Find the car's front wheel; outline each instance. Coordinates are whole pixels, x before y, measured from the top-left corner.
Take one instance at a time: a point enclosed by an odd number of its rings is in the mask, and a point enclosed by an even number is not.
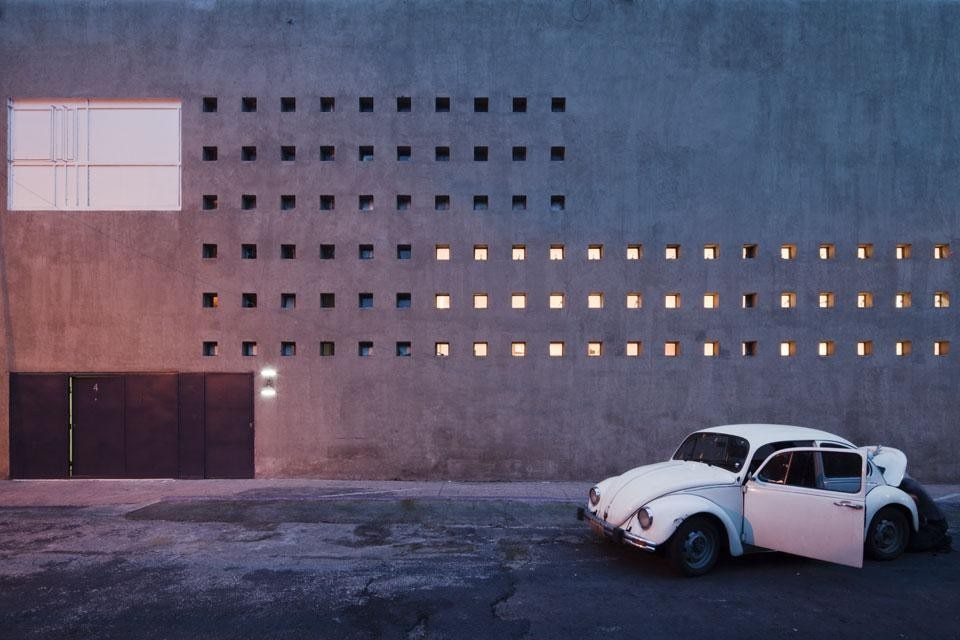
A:
[[[701,516],[694,516],[684,521],[673,535],[669,547],[669,557],[674,569],[686,576],[697,576],[705,574],[713,568],[719,558],[722,537],[716,524],[709,519]]]
[[[907,519],[901,511],[893,507],[885,507],[878,512],[871,521],[867,534],[865,543],[867,555],[875,560],[892,560],[900,556],[906,548],[909,542],[909,527]]]

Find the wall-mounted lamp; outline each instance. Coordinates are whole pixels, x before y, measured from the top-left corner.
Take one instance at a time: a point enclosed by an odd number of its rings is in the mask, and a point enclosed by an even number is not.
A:
[[[261,389],[260,393],[261,397],[266,398],[272,398],[276,397],[277,393],[276,387],[274,385],[272,380],[268,380]]]
[[[260,372],[261,376],[266,379],[274,379],[278,376],[276,368],[271,367],[265,367]]]

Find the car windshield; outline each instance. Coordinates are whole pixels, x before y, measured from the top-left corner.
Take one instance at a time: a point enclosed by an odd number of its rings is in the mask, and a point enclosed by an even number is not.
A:
[[[699,432],[691,435],[682,443],[673,457],[673,460],[694,461],[717,466],[735,472],[740,470],[743,466],[749,451],[749,443],[744,438],[718,433]]]

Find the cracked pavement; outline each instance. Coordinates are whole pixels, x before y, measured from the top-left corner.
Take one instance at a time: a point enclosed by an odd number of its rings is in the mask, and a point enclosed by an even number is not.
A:
[[[892,563],[869,562],[860,571],[778,553],[726,560],[710,575],[696,579],[675,578],[663,560],[597,540],[574,516],[576,503],[565,497],[468,495],[462,490],[453,497],[339,486],[337,495],[321,486],[291,484],[212,495],[172,496],[140,502],[0,507],[0,638],[401,638],[598,638],[622,633],[646,638],[807,637],[960,637],[960,553],[910,553]],[[960,495],[942,503],[958,540]]]

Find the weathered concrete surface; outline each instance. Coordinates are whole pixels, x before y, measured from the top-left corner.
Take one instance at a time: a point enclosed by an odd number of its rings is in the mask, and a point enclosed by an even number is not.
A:
[[[604,475],[667,455],[686,432],[707,425],[750,421],[796,423],[833,430],[857,442],[882,442],[905,449],[924,480],[956,481],[960,407],[959,260],[931,261],[935,242],[960,250],[960,125],[960,4],[948,1],[887,2],[695,1],[366,2],[329,0],[313,2],[0,2],[0,96],[178,97],[183,99],[183,211],[176,213],[3,213],[0,261],[6,365],[8,371],[255,371],[268,364],[280,368],[277,399],[256,399],[257,475],[357,478],[562,479]],[[0,393],[0,476],[7,467],[6,385]],[[482,312],[469,308],[472,293],[489,292],[492,308]],[[436,292],[450,292],[454,309],[442,313],[431,307]],[[479,361],[469,354],[472,341],[489,340],[491,356]],[[644,243],[644,260],[623,261],[626,243]],[[528,309],[511,310],[507,301],[514,290],[528,293]],[[566,311],[545,308],[551,291],[567,293]],[[586,310],[589,291],[605,291],[606,309]],[[952,291],[952,308],[932,309],[932,293]],[[260,259],[240,261],[239,244],[257,242]],[[894,262],[893,246],[911,242],[914,259]],[[776,308],[781,291],[797,292],[797,309]],[[820,242],[836,243],[836,260],[816,260]],[[624,309],[627,291],[644,293],[644,309]],[[874,243],[874,261],[855,261],[859,242]],[[663,358],[664,340],[680,340],[683,357]],[[835,292],[836,308],[816,309],[818,291]],[[913,308],[893,309],[896,291],[913,292]],[[585,262],[589,243],[605,244],[605,260]],[[819,359],[815,343],[835,339],[836,356]],[[933,358],[933,340],[952,340],[951,356]],[[220,195],[217,212],[198,210],[202,194]],[[435,95],[452,97],[451,114],[433,113]],[[603,340],[605,356],[587,359],[586,340]],[[238,210],[242,192],[259,196],[256,212]],[[549,340],[566,341],[565,358],[546,357]],[[708,291],[720,294],[720,309],[704,310],[699,300]],[[219,340],[221,356],[202,358],[201,341]],[[375,195],[375,211],[357,212],[357,194]],[[566,194],[566,212],[548,212],[550,194]],[[375,244],[375,260],[356,261],[358,243]],[[913,340],[911,357],[894,357],[894,340]],[[643,340],[643,357],[624,357],[626,340]],[[240,293],[258,292],[260,308],[240,309]],[[546,260],[550,243],[567,245],[564,262]],[[855,295],[874,291],[874,309],[855,309]],[[432,260],[438,242],[452,245],[453,261]],[[280,163],[279,146],[296,144],[297,162]],[[797,261],[778,260],[781,243],[797,244]],[[704,340],[720,341],[720,358],[701,357]],[[855,341],[873,340],[874,356],[856,358]],[[218,243],[221,258],[201,261],[203,242]],[[220,309],[201,309],[204,291],[219,292]],[[296,340],[298,356],[279,358],[280,340]],[[240,113],[241,96],[259,97],[258,113]],[[490,145],[490,162],[472,162],[473,145]],[[318,212],[319,194],[336,195],[336,211]],[[451,211],[433,212],[434,194],[450,194]],[[279,310],[280,292],[296,292],[297,309]],[[510,98],[528,96],[528,114],[510,113]],[[319,244],[337,244],[337,260],[318,260]],[[376,146],[374,162],[355,161],[360,144]],[[413,358],[392,356],[399,340],[413,341]],[[241,340],[257,340],[261,355],[241,357]],[[489,244],[488,262],[471,261],[473,244]],[[665,243],[681,244],[681,260],[662,260]],[[396,292],[412,292],[412,309],[393,308]],[[796,340],[795,358],[778,357],[780,340]],[[374,96],[375,113],[357,113],[358,96]],[[489,96],[491,113],[472,113],[474,96]],[[298,259],[279,260],[280,243],[296,243]],[[320,145],[337,145],[337,161],[319,162]],[[664,310],[663,295],[682,293],[681,310]],[[242,164],[238,148],[253,143],[259,160]],[[360,291],[375,293],[374,309],[355,308]],[[490,211],[469,210],[476,194],[490,195]],[[718,261],[699,259],[706,242],[720,245]],[[374,358],[356,357],[359,340],[375,342]],[[528,195],[528,212],[510,211],[513,194]],[[527,341],[527,358],[509,357],[512,340]],[[203,96],[219,97],[218,113],[200,113]],[[527,261],[509,260],[513,243],[527,243]],[[512,145],[528,145],[528,162],[511,162]],[[412,210],[395,212],[395,195],[412,194]],[[336,292],[336,309],[319,309],[320,292]],[[411,162],[394,162],[397,144],[413,147]],[[411,95],[412,113],[395,113],[394,99]],[[451,342],[450,358],[432,357],[435,341]],[[759,341],[757,357],[740,357],[743,340]],[[219,146],[218,162],[201,162],[203,145]],[[319,357],[320,340],[336,341],[336,357]],[[296,194],[296,210],[279,211],[280,194]],[[744,292],[758,292],[759,308],[740,309]],[[760,246],[757,260],[738,259],[746,242]],[[451,146],[451,162],[433,161],[436,145]],[[297,97],[296,113],[280,113],[281,96]],[[337,112],[320,113],[320,96],[335,96]],[[567,113],[550,113],[550,97],[565,96]],[[565,162],[547,160],[551,145],[566,146]],[[400,243],[413,246],[412,260],[393,259]],[[0,148],[6,148],[6,115],[0,123]]]
[[[531,638],[600,638],[640,632],[644,638],[836,637],[948,638],[960,627],[960,554],[908,554],[892,563],[868,562],[862,571],[776,554],[727,561],[705,578],[676,578],[662,560],[599,541],[573,515],[574,502],[556,498],[557,487],[542,487],[541,496],[525,486],[525,498],[491,499],[491,493],[509,493],[504,486],[457,485],[462,494],[454,499],[371,492],[375,485],[292,483],[222,486],[219,495],[169,497],[149,504],[97,504],[95,490],[88,493],[94,506],[0,507],[0,636],[7,638],[89,637],[106,638]],[[934,488],[954,525],[960,517],[960,497]],[[151,488],[129,490],[141,498],[159,490],[155,482]]]

